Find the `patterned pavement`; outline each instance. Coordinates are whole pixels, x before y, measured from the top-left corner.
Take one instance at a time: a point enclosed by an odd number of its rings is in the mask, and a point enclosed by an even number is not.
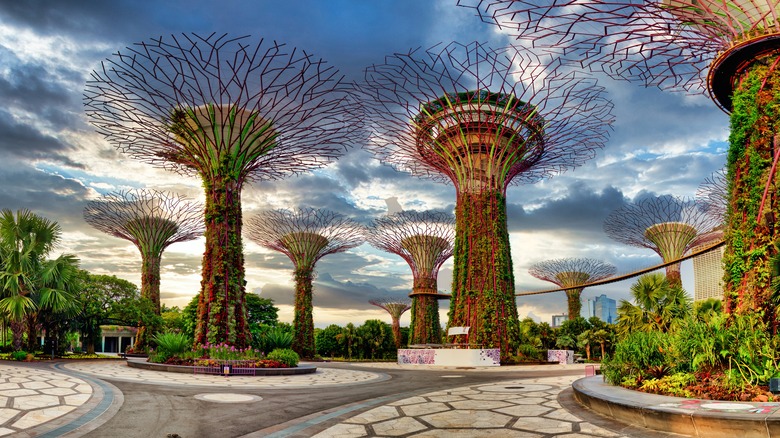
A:
[[[315,435],[314,438],[403,437],[440,437],[444,438],[501,437],[569,437],[618,437],[622,435],[594,425],[570,413],[558,403],[558,394],[581,376],[510,380],[498,383],[463,386],[404,399],[371,409],[340,422]]]

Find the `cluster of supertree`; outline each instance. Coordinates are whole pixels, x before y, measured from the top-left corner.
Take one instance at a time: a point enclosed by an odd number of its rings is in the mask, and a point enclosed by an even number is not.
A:
[[[725,290],[726,308],[738,312],[762,311],[767,318],[774,319],[777,311],[772,304],[772,290],[764,279],[771,274],[770,259],[776,252],[775,243],[780,236],[774,222],[780,210],[780,200],[774,195],[777,185],[777,165],[780,159],[780,120],[775,113],[780,101],[777,91],[780,87],[780,4],[773,0],[555,0],[541,2],[522,0],[471,1],[461,0],[462,5],[476,8],[484,21],[496,24],[519,39],[558,53],[563,57],[618,78],[661,87],[709,94],[720,107],[731,115],[731,131],[726,174],[726,214],[724,234],[727,245],[724,261],[726,267]]]
[[[213,34],[206,36],[184,34],[139,43],[107,59],[88,81],[85,94],[86,112],[91,122],[106,139],[128,155],[153,165],[200,178],[205,190],[205,246],[195,343],[227,343],[243,349],[250,341],[246,318],[241,193],[245,182],[278,179],[326,165],[355,143],[360,131],[354,124],[359,118],[353,117],[354,105],[349,99],[341,76],[335,68],[306,52],[274,42]]]
[[[536,263],[529,268],[529,273],[536,278],[553,283],[565,289],[567,299],[569,319],[574,319],[580,315],[582,306],[581,295],[585,284],[614,276],[617,268],[613,265],[599,260],[586,258],[564,258],[544,261]]]

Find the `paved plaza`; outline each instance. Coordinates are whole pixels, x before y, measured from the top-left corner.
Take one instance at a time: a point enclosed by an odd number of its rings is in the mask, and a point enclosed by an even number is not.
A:
[[[178,436],[182,438],[218,436],[269,437],[532,437],[656,437],[669,435],[639,432],[624,433],[624,426],[582,411],[571,399],[571,383],[585,374],[583,365],[476,368],[405,366],[389,363],[355,364],[319,364],[316,374],[287,376],[215,376],[169,373],[131,368],[122,361],[79,361],[24,364],[6,362],[0,365],[0,435],[28,437],[82,436],[93,437]]]

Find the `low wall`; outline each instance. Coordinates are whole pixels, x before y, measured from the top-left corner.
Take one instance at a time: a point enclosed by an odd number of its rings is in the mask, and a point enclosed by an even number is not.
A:
[[[500,366],[500,349],[455,349],[444,348],[440,349],[399,349],[397,355],[399,364],[451,366],[472,367],[479,366]]]
[[[191,366],[187,366],[160,364],[137,360],[127,360],[128,367],[151,370],[178,373],[195,374],[195,367]],[[311,374],[317,371],[316,366],[306,365],[301,365],[291,368],[253,368],[254,376],[290,375]]]

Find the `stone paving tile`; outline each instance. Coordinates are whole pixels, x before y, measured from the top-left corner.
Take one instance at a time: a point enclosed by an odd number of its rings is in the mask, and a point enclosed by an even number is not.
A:
[[[314,437],[321,438],[341,436],[350,437],[383,437],[392,436],[456,438],[503,437],[574,438],[578,437],[601,438],[618,438],[624,436],[589,423],[564,409],[557,401],[558,394],[580,376],[555,377],[511,380],[488,385],[461,386],[420,395],[392,402],[392,406],[387,405],[374,408],[347,419],[319,433]]]
[[[92,387],[84,380],[41,367],[19,366],[0,364],[0,436],[9,435],[25,435],[28,430],[54,421],[86,403],[92,395]]]
[[[65,365],[66,369],[91,375],[103,379],[126,381],[140,383],[163,385],[186,385],[255,388],[296,388],[315,386],[323,386],[368,383],[373,383],[388,378],[383,374],[365,371],[328,368],[319,368],[316,373],[310,374],[286,376],[240,376],[200,375],[147,370],[128,367],[124,361],[100,362],[88,362],[84,361]]]

